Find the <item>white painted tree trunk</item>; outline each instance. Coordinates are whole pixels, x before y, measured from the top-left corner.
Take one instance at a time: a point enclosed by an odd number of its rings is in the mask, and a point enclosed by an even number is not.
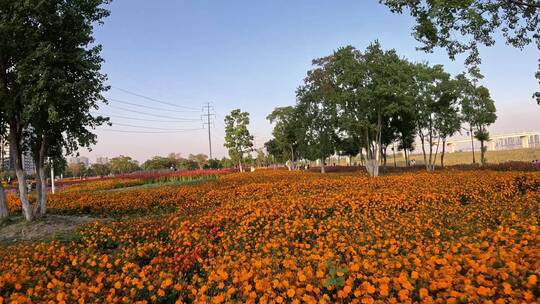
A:
[[[27,180],[24,172],[25,171],[20,168],[16,168],[16,173],[18,185],[19,193],[20,201],[21,199],[22,211],[23,215],[27,221],[32,221],[33,219],[33,211],[28,198]]]
[[[367,159],[365,163],[365,166],[369,176],[373,177],[377,177],[379,174],[379,161],[376,159]]]
[[[240,172],[244,172],[243,168],[242,163],[243,162],[239,161],[239,168]]]
[[[379,176],[380,153],[380,146],[379,142],[375,141],[372,146],[367,148],[367,157],[365,163],[365,167],[370,177],[375,177]]]
[[[322,163],[320,169],[321,167],[320,171],[321,169],[320,173],[324,174],[325,172],[326,174],[325,167],[324,162]]]
[[[14,165],[17,178],[19,192],[19,196],[21,203],[22,211],[23,215],[27,221],[32,221],[34,213],[30,204],[28,196],[27,182],[24,170],[22,164],[22,152],[18,143],[19,138],[17,137],[16,132],[13,128],[10,128],[10,152],[12,157],[14,161]]]

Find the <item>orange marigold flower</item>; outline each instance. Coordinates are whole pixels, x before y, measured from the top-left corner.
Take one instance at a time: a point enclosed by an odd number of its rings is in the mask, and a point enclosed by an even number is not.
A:
[[[533,274],[529,276],[528,275],[527,282],[527,286],[533,288],[531,287],[535,287],[537,283],[537,276]]]
[[[429,293],[428,289],[424,288],[420,288],[419,291],[420,298],[422,299],[426,298],[429,294]]]
[[[288,289],[287,292],[287,296],[290,298],[294,297],[295,293],[295,290],[291,288],[292,289]]]
[[[490,294],[491,290],[490,288],[482,286],[480,286],[477,290],[477,294],[481,296],[488,296]]]

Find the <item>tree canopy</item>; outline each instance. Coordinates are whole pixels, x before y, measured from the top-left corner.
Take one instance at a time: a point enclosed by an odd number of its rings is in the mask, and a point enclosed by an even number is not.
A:
[[[46,213],[46,176],[44,170],[47,157],[60,158],[63,153],[70,153],[81,147],[88,147],[95,142],[96,136],[90,130],[106,122],[105,118],[93,115],[90,110],[98,109],[100,103],[106,101],[101,94],[108,88],[103,84],[107,77],[100,72],[102,60],[100,56],[101,46],[94,43],[93,30],[110,13],[102,6],[111,2],[107,0],[31,0],[27,1],[1,1],[0,6],[0,75],[0,113],[9,127],[9,142],[15,165],[22,207],[26,220]],[[31,150],[36,169],[36,180],[38,191],[37,203],[31,208],[25,187],[26,181],[22,167],[22,155]]]
[[[332,155],[344,155],[353,156],[359,153],[369,175],[378,176],[380,164],[386,165],[387,149],[397,147],[406,152],[412,150],[417,136],[420,140],[427,171],[434,170],[437,157],[440,153],[442,166],[444,159],[446,140],[461,130],[462,122],[471,122],[470,128],[481,142],[485,140],[485,127],[495,120],[495,109],[487,89],[466,78],[464,74],[453,77],[440,65],[431,66],[427,63],[415,63],[399,56],[395,50],[386,50],[376,41],[362,51],[350,46],[340,48],[331,55],[313,60],[313,68],[308,72],[303,84],[297,89],[297,102],[295,106],[276,108],[267,118],[274,123],[273,138],[265,144],[267,151],[280,161],[293,160],[291,151],[295,151],[295,157],[299,159],[320,160],[323,173],[326,159]],[[481,125],[477,124],[480,114],[484,118]],[[476,109],[468,109],[474,104]],[[475,112],[473,117],[467,112]]]
[[[115,174],[125,174],[134,172],[140,170],[140,168],[137,161],[128,156],[120,155],[120,156],[112,158],[110,161],[111,172]]]
[[[242,164],[245,153],[253,151],[253,135],[251,135],[248,129],[249,121],[249,113],[243,112],[239,109],[231,110],[231,113],[225,117],[225,141],[224,146],[228,149],[230,158],[233,162],[238,163],[240,171],[244,170]]]
[[[489,47],[495,44],[497,37],[501,35],[507,44],[520,49],[532,43],[540,50],[540,2],[536,0],[485,0],[429,1],[407,0],[379,0],[394,13],[408,13],[417,20],[413,30],[413,35],[422,45],[420,49],[431,53],[437,46],[445,49],[453,61],[458,54],[467,53],[466,63],[469,67],[469,71],[473,76],[478,78],[482,77],[479,67],[481,60],[479,48],[485,46]],[[533,96],[540,105],[540,92],[536,92]],[[535,75],[540,83],[540,59],[539,68]]]

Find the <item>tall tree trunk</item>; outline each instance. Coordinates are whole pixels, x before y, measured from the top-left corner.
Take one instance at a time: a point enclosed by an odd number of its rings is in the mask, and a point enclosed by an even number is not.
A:
[[[392,148],[393,156],[394,168],[398,168],[397,167],[395,152],[395,144]]]
[[[325,172],[326,174],[325,167],[325,163],[324,158],[322,162],[321,161],[320,173],[324,174]]]
[[[4,189],[2,184],[0,180],[0,221],[3,219],[7,218],[9,214],[8,212],[6,196],[4,190]]]
[[[470,125],[469,132],[470,132],[471,142],[472,152],[473,160],[473,164],[476,164],[475,156],[474,139],[472,125]]]
[[[407,150],[408,149],[404,148],[404,155],[406,163],[406,167],[410,167],[409,159],[409,155]]]
[[[295,170],[295,159],[294,150],[292,145],[290,145],[291,153],[291,169],[294,170]]]
[[[480,140],[481,152],[480,150],[481,154],[481,164],[482,166],[485,165],[485,150],[486,148],[484,144],[484,140]]]
[[[14,161],[14,165],[17,178],[20,199],[22,207],[22,211],[23,215],[27,221],[33,221],[33,211],[30,204],[28,196],[27,182],[22,162],[22,152],[20,148],[20,138],[19,134],[18,125],[13,122],[10,126],[9,137],[10,135],[10,152]]]
[[[370,177],[374,177],[378,176],[379,163],[378,154],[379,156],[379,151],[378,141],[376,137],[374,143],[370,140],[369,131],[366,130],[365,134],[366,136],[366,144],[367,142],[366,154],[365,167]]]
[[[243,154],[239,152],[238,155],[239,153],[239,161],[238,159],[239,165],[239,169],[242,174],[244,172],[242,164]]]
[[[387,148],[385,147],[383,148],[381,148],[381,152],[383,159],[383,168],[384,172],[386,172],[387,166]]]
[[[379,107],[378,112],[378,118],[376,132],[375,136],[373,143],[368,150],[368,155],[366,163],[366,168],[368,173],[371,177],[375,177],[379,176],[379,167],[381,159],[382,145],[382,117],[381,112]],[[370,141],[369,136],[369,132],[366,132],[368,145],[369,145]]]
[[[36,201],[34,206],[33,209],[34,218],[38,218],[41,214],[41,213],[40,206],[41,208],[42,187],[43,185],[41,181],[42,176],[39,172],[39,168],[40,166],[39,161],[35,156],[34,159],[35,173],[36,193]]]
[[[428,171],[433,171],[432,165],[433,159],[432,161],[433,151],[433,144],[434,146],[433,139],[433,132],[431,116],[430,115],[429,124],[428,142],[429,144],[429,160],[427,168]]]
[[[365,163],[365,166],[370,177],[377,177],[379,174],[379,161],[375,159],[367,159]]]
[[[432,163],[431,166],[431,171],[434,171],[435,169],[436,160],[440,144],[440,140],[441,140],[439,136],[438,140],[437,145],[434,156],[433,157]]]
[[[441,168],[444,168],[444,160],[445,152],[446,142],[446,138],[444,138],[443,141],[443,145],[441,155],[441,161],[440,159],[441,164]]]
[[[36,211],[35,216],[42,216],[46,213],[47,205],[47,196],[48,192],[47,181],[47,175],[45,171],[45,162],[47,147],[47,141],[45,137],[43,137],[39,148],[39,152],[34,157],[36,165],[36,182],[37,194]]]
[[[419,136],[421,140],[421,143],[423,155],[424,163],[427,171],[429,171],[429,166],[426,153],[425,146],[425,141],[423,133],[422,134],[420,131]]]

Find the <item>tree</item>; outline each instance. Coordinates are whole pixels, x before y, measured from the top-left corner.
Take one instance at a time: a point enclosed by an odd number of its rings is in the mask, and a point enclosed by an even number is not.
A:
[[[320,71],[312,71],[305,80],[305,84],[297,90],[297,97],[298,101],[297,106],[298,113],[301,113],[299,119],[300,122],[298,130],[304,134],[299,140],[299,152],[307,159],[313,161],[320,160],[320,165],[321,173],[325,173],[326,158],[334,154],[337,140],[335,117],[335,109],[323,93],[325,84],[321,83],[325,81],[317,75]]]
[[[274,138],[272,143],[268,144],[276,146],[270,146],[270,150],[267,149],[268,153],[283,161],[290,160],[291,164],[290,170],[295,170],[295,163],[298,157],[297,153],[299,141],[298,142],[299,132],[298,114],[294,106],[288,106],[286,107],[278,107],[273,110],[272,113],[267,116],[267,120],[271,123],[275,124],[272,133]]]
[[[350,167],[351,163],[351,158],[359,154],[360,152],[361,146],[363,146],[363,143],[361,143],[361,139],[353,136],[348,136],[350,137],[341,137],[337,139],[336,147],[337,151],[337,154],[343,156],[347,156],[348,158],[348,164]]]
[[[109,163],[103,164],[95,163],[93,164],[92,164],[90,168],[94,173],[96,175],[102,177],[109,175],[111,172],[111,168]]]
[[[176,167],[177,169],[190,170],[195,170],[199,168],[199,165],[195,161],[183,158],[181,158],[176,161]]]
[[[114,174],[125,174],[134,172],[140,169],[138,165],[138,162],[132,159],[131,157],[127,156],[120,155],[120,156],[112,158],[110,161],[111,172]]]
[[[70,163],[68,166],[69,171],[73,177],[77,177],[81,178],[86,174],[87,170],[86,166],[84,163],[80,162],[73,162],[75,163]]]
[[[208,162],[208,156],[204,154],[200,153],[195,155],[191,154],[190,154],[188,158],[189,160],[194,162],[197,163],[198,166],[201,171]]]
[[[442,150],[440,158],[441,167],[444,167],[444,158],[446,151],[446,145],[447,139],[455,134],[460,131],[462,121],[456,104],[451,104],[447,107],[442,109],[439,114],[439,118],[440,118],[437,122],[437,128],[440,136],[442,140]]]
[[[474,133],[475,138],[480,141],[481,149],[480,148],[481,156],[481,164],[484,165],[486,161],[485,156],[486,149],[485,142],[489,140],[489,133],[486,128],[493,123],[494,123],[497,118],[496,113],[496,108],[493,100],[490,95],[489,90],[485,87],[481,86],[475,87],[468,87],[473,93],[462,100],[462,114],[465,120],[469,123],[471,137]]]
[[[223,157],[220,161],[221,164],[223,168],[232,168],[236,165],[235,164],[230,158]]]
[[[478,68],[481,62],[479,50],[479,46],[491,46],[495,44],[495,37],[501,33],[507,44],[520,49],[531,43],[535,43],[540,50],[540,3],[536,0],[486,0],[472,1],[468,0],[448,1],[389,0],[380,0],[380,2],[387,6],[395,13],[402,13],[406,11],[416,19],[416,25],[413,30],[413,35],[422,45],[421,50],[432,52],[434,48],[439,47],[446,49],[450,58],[454,60],[456,55],[463,53],[468,53],[465,63],[470,67],[470,73],[476,78],[481,76]],[[536,92],[533,96],[540,105],[540,92]],[[540,83],[540,64],[539,69],[535,75]]]
[[[256,150],[257,155],[256,158],[256,163],[257,167],[266,167],[269,163],[268,155],[265,152],[262,148],[260,148]]]
[[[155,156],[152,158],[145,161],[142,165],[143,169],[146,170],[161,170],[173,168],[176,168],[178,164],[178,159],[175,157],[171,157],[171,155],[167,157],[157,156]]]
[[[457,82],[453,81],[448,73],[446,73],[441,65],[436,65],[431,67],[426,64],[417,64],[415,67],[416,72],[414,73],[415,85],[414,109],[416,114],[415,120],[417,133],[420,139],[422,145],[422,149],[426,170],[430,171],[434,170],[438,152],[442,141],[442,148],[444,153],[447,138],[453,135],[460,129],[461,123],[459,118]],[[444,156],[441,156],[441,160],[444,161]]]
[[[253,136],[249,132],[248,128],[249,122],[249,113],[243,112],[239,109],[231,110],[231,113],[225,117],[225,142],[224,146],[228,149],[230,158],[239,165],[240,172],[244,172],[242,165],[243,158],[245,153],[253,150]]]
[[[397,149],[402,150],[405,158],[406,166],[409,166],[410,164],[408,157],[408,152],[414,150],[414,145],[416,138],[417,131],[416,126],[414,107],[410,107],[408,112],[407,110],[401,112],[399,118],[394,121],[393,122],[397,132],[397,136],[396,141],[398,145]]]
[[[102,60],[100,56],[101,46],[93,44],[93,27],[110,13],[100,6],[109,2],[108,0],[79,0],[69,1],[53,0],[45,1],[32,0],[24,2],[12,1],[2,2],[0,9],[0,29],[2,38],[0,42],[0,97],[4,115],[9,125],[9,142],[19,186],[19,192],[23,213],[27,221],[46,213],[47,188],[46,161],[49,157],[57,158],[63,151],[69,154],[81,147],[87,147],[96,142],[96,136],[90,130],[106,122],[106,118],[91,115],[90,110],[97,109],[99,102],[105,101],[101,93],[108,88],[103,84],[106,78],[100,71]],[[26,177],[22,168],[22,154],[32,151],[36,168],[37,202],[31,207],[26,187]]]
[[[365,166],[369,176],[378,176],[381,155],[386,143],[390,142],[396,136],[395,132],[388,132],[387,128],[392,127],[391,119],[400,120],[410,108],[410,92],[412,70],[409,63],[398,56],[394,50],[384,51],[378,42],[373,42],[365,51],[361,52],[350,46],[337,50],[330,61],[327,69],[331,70],[331,78],[335,83],[329,92],[334,92],[334,101],[341,134],[362,138],[362,147],[367,152]]]
[[[223,168],[223,165],[220,160],[216,159],[209,159],[209,160],[205,165],[205,169],[219,169]]]
[[[459,85],[461,92],[461,101],[460,99],[461,107],[461,118],[463,122],[467,123],[467,132],[470,137],[471,141],[472,158],[473,164],[476,164],[474,141],[475,112],[472,105],[475,98],[475,85],[463,74],[459,74],[456,78],[459,83]]]
[[[273,138],[266,142],[265,142],[264,146],[267,152],[271,158],[273,164],[280,162],[282,163],[286,162],[288,154],[284,154],[282,147],[278,144],[276,139],[274,138]]]

